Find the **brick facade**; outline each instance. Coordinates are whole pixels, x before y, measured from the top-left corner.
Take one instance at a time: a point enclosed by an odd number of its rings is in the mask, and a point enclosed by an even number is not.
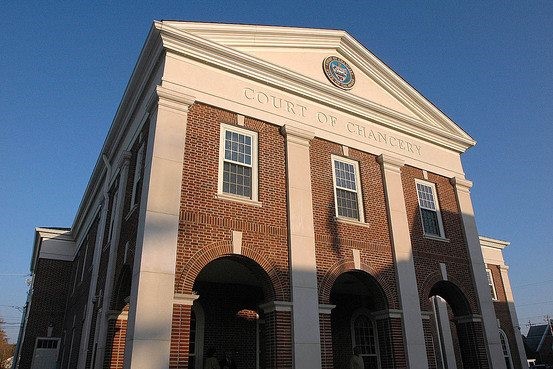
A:
[[[132,81],[148,76],[140,88],[132,82],[133,100],[126,101],[110,134],[73,229],[66,232],[67,261],[48,259],[52,256],[36,256],[34,291],[17,368],[30,369],[35,340],[52,323],[54,336],[62,339],[57,362],[61,369],[112,369],[144,368],[199,369],[212,348],[220,360],[226,352],[240,368],[296,368],[299,355],[320,355],[320,368],[347,368],[355,346],[359,347],[367,368],[392,369],[423,368],[414,357],[421,352],[430,369],[446,368],[441,323],[448,326],[454,361],[458,368],[503,369],[495,363],[483,323],[484,315],[476,281],[458,193],[450,178],[461,174],[458,143],[436,144],[424,137],[426,148],[449,156],[451,169],[432,163],[437,157],[418,158],[412,144],[394,137],[407,134],[387,123],[391,138],[386,149],[338,133],[337,117],[325,115],[332,125],[322,130],[320,114],[317,124],[297,123],[298,116],[307,120],[308,102],[331,110],[332,101],[317,98],[305,103],[287,89],[280,91],[298,99],[291,101],[246,87],[242,98],[288,113],[288,121],[255,105],[247,106],[231,97],[212,100],[209,90],[192,97],[194,91],[176,81],[187,67],[178,56],[164,48],[157,64],[141,60]],[[219,193],[219,157],[222,124],[257,134],[258,199],[250,199]],[[336,213],[332,156],[357,162],[363,214],[361,219],[340,219]],[[415,180],[434,183],[445,237],[424,236]],[[303,145],[302,158],[309,157],[303,175],[309,175],[312,203],[290,205],[297,158],[291,142]],[[517,345],[509,307],[500,303],[505,300],[499,267],[491,266],[498,291],[495,313],[513,348]],[[298,343],[295,323],[309,303],[318,303],[319,312],[303,313],[315,322],[317,342]],[[420,326],[405,319],[404,304],[409,293],[420,310]],[[398,189],[387,179],[384,157],[395,149]],[[439,324],[431,298],[438,296],[447,301],[445,320]],[[313,288],[313,301],[296,302],[298,287]],[[144,256],[146,246],[165,252],[173,249],[174,265],[153,252]],[[289,209],[311,210],[306,219],[300,218]],[[459,133],[458,141],[469,147],[472,139]],[[151,287],[142,276],[160,274]],[[417,283],[406,294],[405,276]],[[307,254],[312,239],[301,235],[313,233],[314,255]],[[292,270],[292,258],[302,255],[295,263],[308,270]],[[405,220],[405,234],[398,230],[397,219]],[[408,246],[393,238],[398,235],[407,236]],[[332,108],[333,115],[346,114],[345,109]],[[403,260],[402,247],[409,249],[409,260]],[[166,323],[143,329],[149,321]],[[36,249],[48,246],[40,236]],[[182,164],[173,158],[182,149]],[[400,84],[388,71],[389,83]],[[174,172],[181,185],[172,187]],[[522,360],[513,349],[513,363]],[[412,263],[413,271],[397,263]],[[344,128],[354,134],[350,120]],[[392,197],[401,197],[401,202],[389,202]],[[395,205],[404,203],[404,213]],[[456,128],[449,120],[440,122]],[[422,350],[412,349],[418,341]],[[145,301],[159,295],[159,301]]]

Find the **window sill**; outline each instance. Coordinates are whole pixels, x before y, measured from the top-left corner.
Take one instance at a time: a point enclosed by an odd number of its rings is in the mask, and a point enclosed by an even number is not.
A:
[[[249,199],[249,198],[242,197],[230,195],[228,194],[219,193],[214,197],[217,199],[231,201],[257,207],[262,207],[262,203],[258,201]]]
[[[443,237],[431,235],[424,234],[424,238],[428,239],[442,242],[446,243],[450,243],[450,239]]]
[[[362,222],[354,219],[337,216],[335,218],[335,222],[349,224],[359,226],[368,228],[370,227],[369,223]]]

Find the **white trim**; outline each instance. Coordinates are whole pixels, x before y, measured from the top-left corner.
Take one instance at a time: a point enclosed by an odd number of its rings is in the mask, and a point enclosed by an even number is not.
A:
[[[145,158],[146,142],[140,134],[139,141],[140,145],[136,155],[134,176],[133,177],[133,181],[131,201],[130,209],[129,213],[132,213],[132,210],[137,206],[139,197],[137,193],[137,185],[140,180],[144,178],[144,170]]]
[[[508,357],[510,365],[510,368],[512,369],[514,368],[513,364],[511,351],[507,336],[503,330],[501,329],[499,329],[500,342],[502,342],[502,340],[505,344],[508,355],[509,356],[506,356],[504,350],[503,353],[503,357],[506,358]],[[502,345],[502,349],[503,351],[503,347]]]
[[[364,214],[363,201],[362,190],[361,186],[359,165],[358,161],[352,160],[348,158],[343,157],[332,154],[331,159],[334,197],[335,213],[336,218],[342,221],[354,221],[355,223],[366,224],[364,220]],[[352,218],[345,216],[339,215],[338,210],[337,191],[338,185],[337,187],[336,179],[335,162],[340,162],[352,165],[355,171],[355,181],[356,189],[355,191],[347,188],[339,188],[349,192],[353,192],[357,195],[358,214],[358,218]]]
[[[434,183],[418,179],[415,179],[416,190],[419,208],[419,212],[424,236],[427,238],[446,241],[446,242],[450,241],[445,237],[445,233],[442,219],[436,187]],[[438,224],[440,235],[429,234],[425,231],[422,209],[436,212]],[[436,209],[432,209],[422,206],[417,186],[418,184],[429,187],[432,191],[433,200]]]
[[[57,337],[36,337],[33,351],[31,365],[31,369],[37,369],[42,368],[44,363],[42,362],[35,362],[35,357],[38,344],[39,340],[55,341],[56,345],[55,349],[53,348],[42,348],[40,349],[46,350],[50,349],[51,350],[55,350],[56,354],[55,357],[54,366],[55,368],[59,358],[59,352],[61,344],[61,338]]]
[[[353,312],[350,322],[350,328],[352,347],[352,353],[354,347],[359,346],[355,339],[355,321],[359,316],[364,316],[368,319],[369,323],[372,327],[374,338],[374,343],[375,354],[360,354],[361,357],[366,356],[375,356],[377,361],[377,367],[381,368],[379,344],[378,334],[378,330],[376,326],[376,322],[371,313],[367,311],[364,307]]]
[[[258,200],[258,133],[241,127],[221,123],[220,128],[219,156],[218,179],[218,183],[217,198],[222,198],[230,200],[237,200],[240,202],[257,206],[261,205]],[[231,193],[223,192],[223,170],[225,160],[245,167],[249,167],[252,169],[251,188],[251,197],[237,195]],[[251,164],[249,165],[244,163],[234,162],[225,159],[225,133],[228,131],[233,132],[250,137],[252,141],[251,144]]]
[[[496,288],[495,285],[493,278],[493,274],[489,268],[486,268],[486,272],[488,280],[488,285],[492,287],[493,295],[491,297],[493,301],[498,301]]]

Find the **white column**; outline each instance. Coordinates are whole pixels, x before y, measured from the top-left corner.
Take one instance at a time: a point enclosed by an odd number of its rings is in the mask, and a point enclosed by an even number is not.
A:
[[[142,193],[131,289],[129,315],[125,353],[124,369],[165,369],[169,367],[169,362],[176,258],[184,153],[188,109],[195,99],[191,97],[158,85],[156,92],[159,98],[157,113],[151,118],[146,158],[143,189]]]
[[[407,353],[408,365],[410,369],[427,369],[428,365],[417,283],[414,265],[408,220],[401,177],[400,169],[404,164],[403,160],[385,155],[379,155],[378,161],[381,165],[383,176],[387,207],[390,225],[390,229],[399,295],[403,317],[402,321]]]
[[[288,204],[289,248],[289,258],[293,307],[292,308],[293,332],[293,351],[294,367],[298,369],[321,369],[321,350],[320,343],[318,294],[316,268],[314,229],[311,180],[311,175],[309,143],[314,136],[312,133],[288,126],[283,126],[281,131],[286,138],[286,159]]]
[[[446,364],[448,369],[457,369],[456,364],[456,360],[453,345],[449,316],[447,308],[447,303],[439,296],[434,296],[433,299],[436,318],[438,325],[438,330],[440,341],[440,349],[442,352],[442,357]]]
[[[478,233],[470,193],[472,182],[465,179],[455,177],[450,180],[455,188],[458,205],[462,216],[463,225],[468,248],[475,285],[476,292],[483,320],[483,326],[488,346],[488,351],[491,369],[506,369],[499,336],[499,331],[492,301],[490,297],[490,292]]]
[[[525,351],[520,330],[514,302],[514,298],[509,279],[508,272],[508,266],[504,265],[500,266],[501,273],[501,277],[506,295],[506,299],[508,306],[512,323],[518,351],[522,367],[522,368],[526,368],[528,366],[527,359]]]

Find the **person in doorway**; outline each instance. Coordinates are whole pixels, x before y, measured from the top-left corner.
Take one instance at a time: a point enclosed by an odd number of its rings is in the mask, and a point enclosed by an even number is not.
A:
[[[223,359],[221,363],[221,369],[237,369],[236,364],[232,356],[232,355],[231,351],[225,351],[223,357]]]
[[[220,366],[218,361],[216,357],[216,352],[215,348],[212,347],[208,349],[207,354],[207,358],[204,365],[204,369],[220,369]]]
[[[353,350],[353,354],[350,359],[349,368],[350,369],[364,369],[364,363],[362,358],[360,355],[360,350],[359,346],[355,346]]]

